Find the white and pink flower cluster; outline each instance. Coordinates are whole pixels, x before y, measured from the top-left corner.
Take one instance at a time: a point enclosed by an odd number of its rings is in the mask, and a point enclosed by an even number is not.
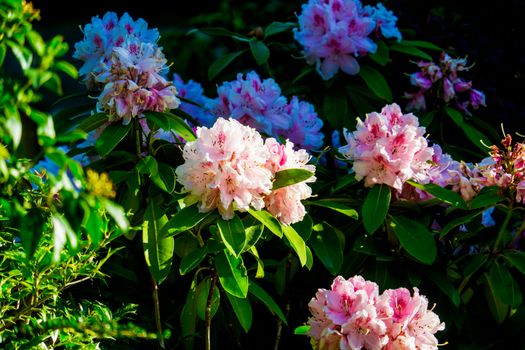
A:
[[[370,36],[374,32],[380,33],[386,38],[394,38],[401,39],[401,35],[395,24],[397,18],[381,4],[376,7],[367,6],[364,8],[359,0],[311,0],[306,4],[302,5],[302,13],[298,16],[299,28],[294,30],[294,37],[303,47],[304,54],[309,64],[315,64],[316,69],[323,79],[327,80],[331,78],[340,70],[348,74],[354,75],[358,73],[360,68],[357,57],[373,53],[377,50],[377,45]]]
[[[346,279],[338,275],[333,282],[330,290],[320,288],[309,304],[309,308],[312,314],[308,321],[311,342],[314,349],[325,350],[343,349],[395,350],[437,349],[438,343],[434,333],[445,329],[445,324],[440,322],[438,315],[428,308],[428,301],[415,287],[413,295],[406,288],[389,289],[380,294],[378,285],[359,276]]]
[[[349,132],[344,128],[344,135],[348,144],[339,148],[339,152],[353,162],[353,169],[357,180],[365,179],[365,186],[369,187],[378,184],[386,184],[400,192],[402,191],[403,185],[407,180],[424,181],[427,177],[427,171],[431,165],[430,161],[434,153],[433,148],[429,147],[425,136],[425,127],[420,127],[417,117],[412,114],[403,114],[398,104],[392,104],[384,107],[380,113],[374,112],[367,115],[364,121],[357,119],[357,129],[353,132]]]
[[[468,71],[470,67],[467,66],[466,58],[460,58],[452,59],[447,53],[442,53],[440,60],[438,65],[433,62],[429,62],[421,61],[416,63],[421,70],[410,75],[410,83],[420,89],[413,93],[405,93],[404,97],[409,99],[406,109],[413,110],[425,110],[427,107],[427,99],[431,98],[436,99],[443,99],[446,104],[453,104],[459,109],[468,115],[472,115],[468,108],[471,107],[476,110],[481,106],[486,106],[485,97],[481,91],[472,88],[472,81],[466,81],[458,75],[459,72]]]
[[[279,85],[272,79],[261,80],[257,73],[252,71],[246,74],[245,79],[240,72],[236,80],[224,83],[218,87],[218,97],[208,104],[210,112],[217,118],[233,118],[245,125],[252,127],[265,134],[276,138],[282,137],[291,141],[298,147],[309,149],[317,149],[322,146],[324,136],[321,130],[323,125],[322,121],[317,115],[312,105],[293,96],[290,102],[282,95]]]
[[[301,200],[311,197],[311,190],[305,181],[272,191],[273,182],[276,172],[291,168],[301,168],[315,173],[315,166],[307,164],[311,157],[303,150],[293,151],[293,143],[287,141],[285,145],[281,145],[274,138],[269,138],[264,141],[260,134],[253,128],[243,125],[236,120],[219,118],[211,128],[197,127],[197,140],[185,144],[183,151],[184,163],[176,168],[177,179],[190,194],[199,198],[199,211],[206,212],[217,209],[225,220],[232,219],[235,210],[246,211],[251,207],[257,210],[265,208],[284,224],[290,224],[301,221],[306,213]],[[306,182],[315,182],[315,177],[311,176]]]
[[[101,19],[93,16],[92,22],[84,27],[84,39],[75,45],[76,50],[74,56],[86,62],[79,72],[85,76],[85,80],[89,88],[97,88],[102,89],[97,105],[98,109],[108,112],[111,121],[122,119],[124,124],[129,123],[132,118],[141,116],[144,111],[160,111],[177,108],[180,102],[177,96],[177,89],[164,77],[168,69],[167,62],[161,49],[157,44],[159,36],[157,30],[147,29],[147,23],[141,19],[135,22],[125,13],[120,20],[115,13],[109,12]]]

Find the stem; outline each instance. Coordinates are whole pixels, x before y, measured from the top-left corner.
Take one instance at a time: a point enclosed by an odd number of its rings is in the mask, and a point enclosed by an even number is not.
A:
[[[141,129],[137,120],[134,121],[136,148],[136,153],[138,158],[140,159],[142,158],[141,151],[141,140],[142,142],[141,135]]]
[[[152,276],[153,296],[154,304],[155,318],[158,335],[159,339],[160,347],[165,350],[164,338],[163,338],[161,321],[160,318],[160,306],[158,292],[158,286],[156,280]]]
[[[207,301],[205,317],[206,327],[206,350],[211,350],[211,306],[213,298],[213,294],[217,279],[217,273],[214,271],[213,273],[209,291]]]
[[[285,317],[288,318],[290,311],[290,294],[289,283],[291,265],[292,251],[290,250],[287,258],[285,274],[285,294],[286,302],[285,313]],[[277,329],[275,342],[274,346],[274,350],[278,350],[280,343],[282,331],[282,321],[279,317],[277,320]]]
[[[269,76],[271,77],[269,78],[274,78],[274,76],[269,64],[267,60],[264,64],[265,67],[267,71]]]
[[[510,221],[512,214],[513,209],[511,200],[508,209],[507,214],[503,223],[498,232],[497,238],[494,244],[493,251],[491,252],[496,253],[497,250],[500,242],[505,232],[507,226]]]

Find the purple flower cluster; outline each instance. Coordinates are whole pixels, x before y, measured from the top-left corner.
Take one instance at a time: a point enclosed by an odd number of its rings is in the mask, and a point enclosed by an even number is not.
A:
[[[447,53],[442,53],[439,63],[421,61],[416,63],[421,70],[410,75],[410,83],[420,89],[413,93],[405,93],[404,97],[409,99],[406,109],[413,110],[425,110],[427,107],[427,98],[436,96],[447,104],[453,104],[460,110],[468,115],[472,115],[468,108],[478,109],[481,106],[486,106],[484,94],[480,91],[472,88],[472,81],[466,81],[459,76],[460,72],[467,71],[471,68],[467,66],[466,58],[462,58],[452,59]]]
[[[357,74],[360,68],[357,57],[373,53],[377,50],[377,45],[370,36],[373,32],[381,33],[382,37],[401,39],[401,35],[396,26],[396,17],[381,4],[376,7],[367,6],[363,8],[360,0],[311,0],[306,4],[302,5],[302,13],[298,16],[299,28],[294,30],[294,37],[303,47],[304,56],[309,64],[315,64],[316,69],[323,79],[327,80],[331,78],[340,70],[351,75]]]
[[[177,91],[173,84],[165,79],[168,68],[164,55],[156,42],[159,38],[158,31],[154,29],[148,30],[146,21],[140,19],[135,22],[126,14],[119,20],[115,13],[109,12],[101,19],[93,16],[92,22],[84,27],[84,39],[75,45],[76,50],[74,56],[86,62],[80,70],[89,88],[99,88],[103,90],[98,99],[97,108],[108,113],[111,121],[122,119],[124,124],[129,123],[132,118],[142,116],[144,111],[160,111],[177,108],[180,103],[177,97]]]
[[[214,123],[216,119],[206,108],[210,103],[211,99],[205,96],[203,88],[201,84],[192,80],[185,82],[176,72],[173,76],[173,83],[177,91],[179,97],[186,99],[194,103],[182,101],[179,107],[179,109],[190,115],[201,126],[211,127]]]
[[[218,97],[209,103],[210,112],[217,118],[233,118],[248,126],[252,127],[265,134],[277,138],[281,136],[288,139],[298,147],[306,149],[317,149],[322,146],[324,136],[321,130],[323,123],[316,113],[312,104],[300,100],[294,96],[289,103],[286,97],[282,96],[280,86],[272,79],[261,79],[256,72],[248,72],[245,78],[239,73],[236,80],[224,83],[218,87]]]

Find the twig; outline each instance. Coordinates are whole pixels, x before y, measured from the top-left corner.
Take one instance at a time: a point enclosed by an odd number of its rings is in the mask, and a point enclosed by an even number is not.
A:
[[[217,278],[217,273],[214,271],[213,273],[207,300],[205,319],[206,319],[206,350],[211,350],[211,308],[213,299],[214,289],[216,284]]]
[[[164,338],[163,338],[161,321],[160,318],[160,306],[158,292],[158,286],[156,280],[152,276],[153,296],[154,304],[155,318],[157,330],[159,338],[159,344],[162,349],[165,349]]]

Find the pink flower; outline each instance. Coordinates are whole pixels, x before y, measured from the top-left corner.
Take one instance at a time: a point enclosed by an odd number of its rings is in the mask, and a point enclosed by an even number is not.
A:
[[[259,133],[252,128],[243,125],[233,119],[226,120],[220,117],[211,128],[201,127],[197,128],[197,140],[184,144],[183,155],[185,162],[176,169],[177,179],[184,187],[186,191],[199,198],[201,212],[206,212],[216,208],[225,220],[231,219],[234,214],[234,203],[237,210],[246,211],[251,206],[260,211],[264,206],[263,196],[271,193],[272,183],[272,172],[265,166],[270,154]]]
[[[485,97],[485,96],[481,91],[474,89],[473,88],[470,92],[470,103],[474,109],[478,109],[480,105],[481,106],[486,106]]]
[[[306,213],[305,209],[301,201],[310,197],[312,193],[311,188],[306,184],[316,181],[315,175],[302,182],[292,185],[280,188],[272,192],[264,198],[266,209],[284,224],[292,224],[301,221]],[[266,140],[265,144],[269,151],[270,157],[266,164],[270,171],[274,174],[279,171],[294,168],[307,170],[315,174],[315,166],[307,164],[311,157],[304,149],[293,151],[293,142],[287,141],[285,145],[279,144],[275,139],[271,138]]]
[[[454,98],[455,94],[454,86],[451,81],[447,78],[445,78],[443,82],[444,101],[448,103],[449,102]]]
[[[425,90],[431,89],[432,85],[432,81],[428,78],[421,72],[417,72],[410,75],[410,80],[411,84],[417,87],[419,87]]]
[[[338,148],[340,152],[353,162],[353,169],[358,180],[364,179],[365,186],[369,187],[375,184],[386,184],[401,192],[404,182],[412,178],[417,179],[424,176],[424,171],[430,167],[428,160],[432,158],[433,150],[428,145],[424,137],[425,129],[419,126],[417,118],[411,114],[403,114],[397,104],[384,106],[381,113],[374,112],[367,115],[364,122],[358,118],[356,131],[350,133],[345,128],[344,133],[349,145]]]
[[[276,130],[277,134],[293,142],[296,146],[310,150],[311,149],[319,149],[323,144],[324,135],[321,130],[323,126],[323,121],[318,116],[314,109],[313,105],[307,102],[301,101],[294,95],[285,109],[286,113],[292,121],[292,124],[290,128],[282,130]]]
[[[419,294],[418,288],[414,288],[414,299],[418,300],[419,304],[419,308],[413,318],[411,319],[406,328],[406,335],[413,337],[415,340],[416,349],[437,349],[438,342],[434,334],[445,329],[445,324],[441,322],[439,318],[432,310],[428,310],[428,301],[426,297]]]

